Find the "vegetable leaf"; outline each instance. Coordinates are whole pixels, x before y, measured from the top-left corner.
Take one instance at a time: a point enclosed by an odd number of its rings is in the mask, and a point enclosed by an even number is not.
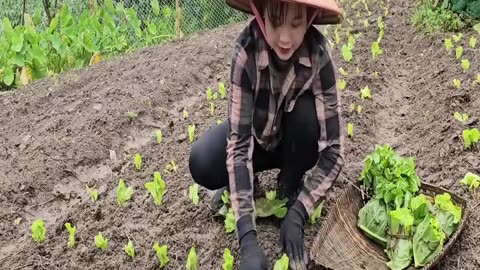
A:
[[[92,200],[94,203],[97,199],[98,201],[98,191],[97,189],[91,190],[87,185],[86,188],[87,192],[91,195]]]
[[[445,41],[445,46],[447,50],[448,51],[449,51],[454,47],[451,39],[450,38],[446,38]]]
[[[371,98],[371,93],[369,88],[367,84],[367,86],[365,88],[361,89],[361,98],[364,99],[370,98],[371,100],[372,96]]]
[[[73,247],[75,244],[75,239],[76,227],[74,226],[72,227],[70,223],[69,224],[68,222],[64,224],[69,233],[69,240],[67,246],[69,247]]]
[[[480,185],[480,176],[477,175],[470,172],[467,172],[463,179],[459,182],[463,185],[464,185],[468,186],[470,191],[479,187]]]
[[[95,237],[95,243],[96,247],[104,251],[107,249],[108,245],[108,239],[103,237],[101,233],[99,232]]]
[[[437,209],[444,210],[450,212],[454,217],[454,221],[455,223],[459,223],[461,219],[462,214],[462,210],[461,207],[457,206],[452,202],[451,197],[449,193],[442,193],[444,194],[439,194],[435,196],[435,207],[437,207]]]
[[[353,136],[353,125],[352,123],[348,123],[347,126],[347,134],[351,139]]]
[[[140,171],[142,167],[142,158],[140,154],[138,153],[136,153],[134,158],[135,166],[138,172],[139,171]]]
[[[386,234],[387,227],[388,223],[388,218],[385,205],[381,200],[377,199],[371,199],[360,209],[359,213],[358,226],[364,231],[366,235],[377,243],[383,246],[387,243]]]
[[[39,243],[44,241],[45,239],[46,231],[43,220],[39,219],[36,219],[31,226],[32,236],[33,240]]]
[[[339,89],[342,90],[346,88],[346,81],[344,79],[340,79],[338,85],[339,83]]]
[[[310,219],[309,219],[311,224],[315,224],[317,223],[317,219],[319,219],[321,218],[321,214],[323,209],[324,202],[322,201],[316,208],[310,217]]]
[[[153,247],[156,253],[156,255],[160,263],[160,268],[163,268],[170,260],[168,256],[168,250],[167,245],[162,245],[160,248],[159,243],[155,243]]]
[[[162,178],[160,173],[158,172],[154,172],[154,178],[152,182],[148,182],[144,185],[145,187],[150,193],[154,200],[155,204],[157,206],[161,205],[162,199],[164,195],[166,192],[166,187],[165,183]]]
[[[194,140],[195,136],[195,124],[192,124],[188,126],[188,131],[189,141],[191,144]]]
[[[220,94],[221,99],[225,99],[226,97],[226,93],[225,86],[223,82],[220,82],[219,85],[219,91],[218,91]]]
[[[405,269],[411,264],[412,258],[412,242],[407,238],[412,234],[413,228],[414,218],[408,208],[399,208],[390,212],[389,215],[390,231],[387,242],[387,248],[386,253],[390,260],[387,264],[391,269]]]
[[[135,256],[135,249],[132,242],[129,240],[127,244],[126,246],[125,244],[124,250],[128,256],[130,256],[133,260]]]
[[[469,70],[470,66],[470,63],[468,59],[462,59],[461,62],[462,69],[466,71]]]
[[[463,54],[463,48],[464,47],[460,46],[456,48],[456,59],[459,59]]]
[[[474,49],[476,46],[477,39],[476,38],[472,36],[471,38],[470,36],[469,45],[470,47]]]
[[[119,184],[117,188],[117,200],[119,205],[122,206],[126,201],[130,200],[133,194],[133,188],[131,187],[126,187],[123,179],[119,179]]]
[[[224,251],[224,256],[223,254],[224,262],[222,266],[222,269],[225,270],[233,270],[234,261],[234,257],[231,254],[230,250],[227,248],[225,248]]]
[[[439,222],[437,218],[433,216],[427,215],[423,221],[416,227],[415,233],[413,237],[413,251],[414,263],[415,267],[419,267],[424,266],[431,262],[442,250],[445,238],[445,234],[442,230]]]
[[[198,192],[199,186],[196,182],[189,187],[189,197],[192,202],[194,205],[198,205],[199,201],[199,197]]]
[[[163,138],[162,132],[161,130],[157,130],[155,134],[156,136],[156,140],[159,145],[162,141],[162,137]]]
[[[189,270],[197,270],[197,257],[196,253],[195,248],[193,245],[190,250],[187,258],[186,269]]]
[[[226,233],[231,233],[235,231],[236,229],[236,225],[234,213],[232,208],[229,208],[229,209],[225,217],[224,226],[225,224]]]
[[[274,265],[274,269],[272,270],[288,270],[289,268],[289,257],[284,253],[280,259],[276,261]]]
[[[414,220],[414,224],[417,225],[421,222],[422,222],[425,217],[425,216],[429,214],[429,207],[431,206],[425,195],[421,194],[417,195],[419,196],[413,197],[410,201],[410,208],[413,214]]]
[[[257,199],[255,203],[256,213],[257,217],[267,217],[273,215],[279,218],[283,218],[287,212],[286,203],[288,202],[288,198],[280,199],[276,198],[276,191],[271,191],[266,193],[266,197]]]
[[[455,112],[454,114],[454,118],[461,122],[465,122],[469,120],[467,119],[469,119],[467,114],[464,113],[462,114],[458,112]]]

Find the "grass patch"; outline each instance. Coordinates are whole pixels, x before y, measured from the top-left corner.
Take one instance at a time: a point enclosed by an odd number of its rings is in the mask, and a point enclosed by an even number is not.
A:
[[[411,18],[413,23],[419,30],[427,33],[431,33],[449,31],[458,31],[467,26],[469,24],[461,20],[460,16],[455,13],[451,10],[447,8],[442,7],[442,1],[438,1],[437,5],[435,0],[420,0],[419,4],[417,5],[416,9]]]

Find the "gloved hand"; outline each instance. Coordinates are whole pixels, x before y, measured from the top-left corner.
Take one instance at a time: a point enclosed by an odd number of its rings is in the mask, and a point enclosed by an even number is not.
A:
[[[308,258],[304,248],[304,230],[305,222],[308,216],[305,208],[300,201],[296,201],[288,211],[281,226],[280,239],[283,249],[289,258],[289,268],[293,270],[297,270],[306,269],[306,265],[308,264]]]
[[[241,257],[240,270],[267,270],[267,260],[265,255],[262,249],[258,246],[256,238],[256,231],[250,231],[243,236],[240,241]]]

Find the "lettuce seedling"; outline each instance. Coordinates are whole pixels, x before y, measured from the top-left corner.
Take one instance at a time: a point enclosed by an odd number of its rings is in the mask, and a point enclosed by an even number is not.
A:
[[[461,83],[460,79],[455,79],[453,80],[454,86],[458,89],[460,89],[461,85]]]
[[[454,34],[452,35],[454,42],[458,42],[462,39],[463,35],[462,33],[458,33],[457,35]]]
[[[423,221],[416,227],[415,232],[413,236],[413,249],[414,265],[416,268],[427,265],[437,257],[441,253],[446,236],[442,230],[441,225],[437,217],[433,216],[427,215]]]
[[[468,59],[462,59],[461,61],[461,65],[463,70],[468,71],[470,67],[470,63]]]
[[[218,98],[218,93],[214,93],[212,96],[213,101],[214,100],[217,100]]]
[[[189,115],[186,109],[184,107],[183,114],[183,119],[187,119]]]
[[[350,110],[352,113],[355,109],[356,105],[353,103],[351,104],[350,105]]]
[[[212,89],[209,87],[208,87],[206,92],[207,100],[208,101],[212,100]]]
[[[223,258],[224,258],[224,262],[222,266],[222,270],[233,270],[234,262],[234,258],[231,254],[230,250],[227,248],[225,248]]]
[[[324,202],[322,201],[316,208],[310,217],[310,219],[309,219],[311,224],[315,224],[317,223],[317,219],[319,219],[321,218],[321,214],[323,209]]]
[[[134,161],[135,167],[137,170],[138,171],[140,171],[142,167],[142,158],[140,154],[138,153],[136,153],[134,157]]]
[[[357,113],[360,114],[362,110],[362,106],[361,105],[357,105]]]
[[[344,68],[339,68],[339,72],[340,72],[342,76],[348,76],[348,72],[343,69]]]
[[[256,211],[256,215],[259,217],[267,217],[273,215],[279,218],[283,218],[286,215],[287,211],[286,205],[288,201],[288,198],[280,199],[276,198],[276,191],[266,192],[266,198],[260,198],[256,201],[255,205]]]
[[[475,25],[474,24],[473,28],[476,32],[477,31],[478,34],[480,34],[480,23],[479,23]]]
[[[128,111],[128,115],[131,121],[135,121],[134,120],[137,116],[137,115],[134,111],[130,111],[129,113]]]
[[[157,130],[155,134],[157,143],[160,144],[162,142],[162,138],[163,138],[162,132],[161,130]]]
[[[342,47],[342,55],[344,59],[346,62],[350,62],[352,60],[353,56],[352,52],[353,46],[352,44],[348,43],[349,44],[344,44]]]
[[[348,123],[347,126],[347,133],[348,137],[352,138],[353,136],[353,125],[352,123]]]
[[[226,233],[231,233],[235,231],[236,229],[236,225],[234,213],[232,208],[229,208],[229,209],[226,215],[225,216],[224,224],[225,226]]]
[[[32,236],[33,240],[39,243],[43,242],[45,239],[46,231],[43,220],[39,219],[36,219],[31,226]]]
[[[359,74],[360,72],[360,68],[358,67],[356,67],[356,74]]]
[[[159,172],[154,172],[154,178],[152,182],[148,182],[144,184],[145,188],[149,191],[154,200],[155,205],[159,206],[162,202],[163,197],[166,192],[166,186]]]
[[[192,246],[190,250],[187,258],[186,269],[189,270],[197,270],[197,257],[195,249],[195,246]]]
[[[88,186],[87,184],[86,189],[88,193],[89,193],[91,197],[93,202],[96,202],[94,201],[98,200],[98,190],[96,189],[91,190]]]
[[[369,88],[367,84],[367,86],[365,88],[361,89],[361,98],[364,99],[371,99],[372,97],[371,98],[371,93]]]
[[[96,247],[102,250],[102,251],[106,251],[106,250],[108,246],[108,239],[103,237],[101,233],[99,232],[95,237],[95,243]]]
[[[217,125],[219,125],[223,123],[223,121],[221,120],[217,120]]]
[[[475,49],[477,40],[474,36],[471,36],[469,42],[469,46],[473,49]]]
[[[164,172],[169,173],[176,172],[178,168],[178,167],[175,162],[175,161],[171,160],[169,164],[167,164],[166,169],[165,168]]]
[[[371,49],[373,60],[375,60],[377,56],[382,54],[383,52],[381,48],[380,49],[380,45],[379,41],[376,41],[372,43]]]
[[[480,140],[480,133],[479,129],[475,128],[473,129],[465,129],[462,134],[463,136],[464,145],[466,149],[469,149]]]
[[[480,176],[477,175],[470,172],[467,172],[463,179],[459,182],[463,185],[464,185],[468,186],[470,191],[479,187],[480,185]]]
[[[135,258],[135,249],[133,244],[130,239],[127,244],[127,245],[124,246],[124,249],[125,253],[133,259]]]
[[[446,38],[444,43],[447,50],[447,51],[451,51],[449,50],[453,49],[454,46],[451,39],[450,38]]]
[[[225,86],[223,82],[220,82],[219,85],[219,89],[218,91],[220,94],[221,99],[225,99],[226,97],[226,93]]]
[[[466,113],[462,113],[456,112],[454,114],[454,118],[459,121],[463,123],[464,122],[468,121],[468,119],[469,119],[467,114]]]
[[[339,88],[340,90],[344,90],[346,87],[346,81],[344,79],[340,79],[339,82]]]
[[[441,194],[437,194],[435,197],[435,203],[434,208],[436,213],[436,217],[441,225],[442,231],[447,235],[445,236],[450,237],[456,229],[461,220],[462,216],[462,208],[456,205],[452,202],[451,197],[449,193],[445,193]]]
[[[272,270],[288,270],[289,268],[289,257],[284,253],[280,259],[276,261],[274,265],[274,269]]]
[[[189,197],[192,202],[194,205],[198,205],[199,201],[199,197],[198,192],[199,186],[196,182],[189,187]]]
[[[160,248],[159,243],[155,243],[153,247],[156,253],[156,255],[160,263],[160,268],[162,268],[166,266],[166,265],[170,260],[168,256],[168,250],[167,245],[162,245]]]
[[[69,240],[67,246],[69,247],[73,247],[75,244],[75,240],[76,226],[74,226],[72,227],[70,223],[69,224],[68,222],[64,224],[69,233]]]
[[[210,115],[212,115],[213,117],[214,113],[215,106],[213,102],[210,102]]]
[[[464,47],[460,46],[456,48],[456,59],[459,59],[463,54],[463,48]]]
[[[191,144],[194,140],[195,136],[195,124],[192,124],[188,126],[188,131],[189,141]]]
[[[133,194],[133,188],[131,187],[126,187],[123,179],[119,179],[119,184],[117,188],[117,200],[119,205],[122,206],[126,201],[130,200]]]

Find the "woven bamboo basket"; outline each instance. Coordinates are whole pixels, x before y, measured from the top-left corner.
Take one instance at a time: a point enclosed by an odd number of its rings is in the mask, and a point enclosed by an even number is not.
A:
[[[327,216],[315,238],[310,250],[310,258],[314,264],[314,269],[331,269],[338,270],[343,269],[354,270],[358,269],[369,270],[375,270],[388,269],[386,264],[389,260],[382,247],[365,236],[364,232],[357,227],[358,213],[365,203],[361,189],[357,186],[349,185]],[[446,192],[450,194],[453,202],[462,207],[462,219],[456,231],[448,240],[444,245],[442,252],[429,264],[421,269],[432,269],[450,249],[463,230],[467,223],[469,214],[466,201],[458,196],[442,188],[432,185],[426,183],[422,183],[420,193],[427,195],[434,196],[437,194]],[[407,269],[415,269],[412,265]]]

